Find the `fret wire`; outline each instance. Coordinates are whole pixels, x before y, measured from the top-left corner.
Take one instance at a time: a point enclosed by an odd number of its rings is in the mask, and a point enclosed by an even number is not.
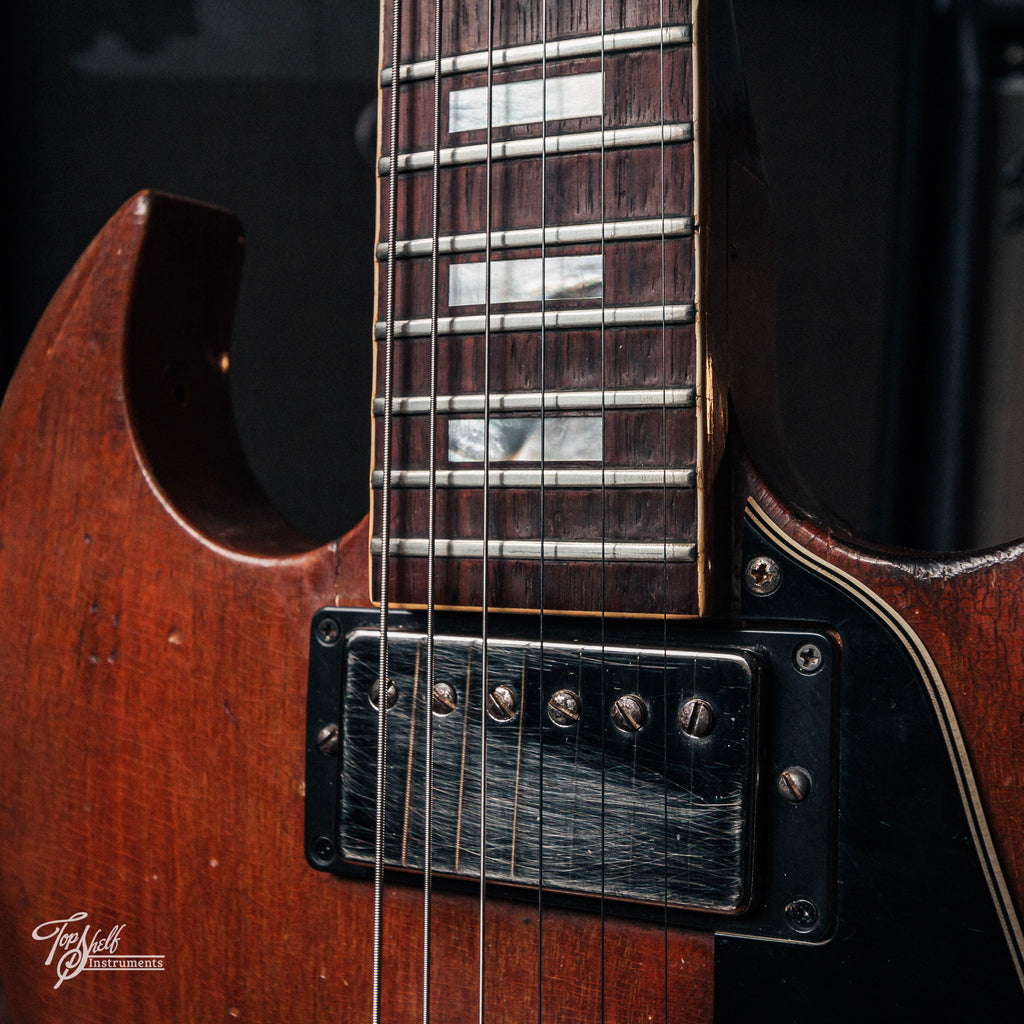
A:
[[[425,713],[424,834],[422,1008],[422,1024],[428,1024],[430,1019],[433,820],[433,726],[432,702],[435,673],[435,555],[437,483],[437,432],[439,273],[440,166],[441,112],[441,0],[434,0],[433,157],[431,194],[432,198],[431,293],[431,328],[429,384],[429,413],[430,419],[428,461],[428,535],[430,546],[427,574],[427,614],[426,632],[427,654],[427,680]]]
[[[690,386],[660,388],[632,388],[539,392],[518,392],[492,393],[489,397],[491,410],[507,412],[556,411],[579,411],[614,408],[621,409],[660,407],[664,405],[679,408],[693,407],[695,403],[695,388]],[[436,395],[437,411],[442,414],[477,413],[484,409],[485,395],[477,394]],[[392,403],[393,415],[405,416],[422,414],[430,411],[431,405],[429,396],[395,396]],[[373,414],[379,416],[385,408],[382,397],[373,402]]]
[[[440,335],[477,334],[539,330],[542,324],[549,329],[580,329],[616,326],[660,325],[666,323],[687,325],[694,322],[696,311],[694,303],[681,303],[668,306],[598,307],[590,309],[566,309],[540,312],[520,312],[464,315],[441,318],[437,324]],[[390,326],[396,340],[429,336],[430,319],[395,320]],[[384,337],[389,325],[378,323],[375,332],[378,337]]]
[[[571,224],[539,228],[510,229],[492,232],[490,243],[492,250],[506,250],[516,248],[536,248],[548,245],[565,245],[607,241],[636,241],[666,236],[677,237],[692,236],[694,228],[693,216],[599,222],[586,224]],[[443,255],[482,252],[487,241],[483,232],[458,235],[446,235],[437,239],[439,252]],[[394,247],[395,257],[399,259],[427,256],[432,252],[434,238],[397,240]],[[376,251],[376,259],[382,263],[390,258],[390,245],[386,241],[379,244]]]
[[[659,145],[664,134],[666,142],[688,143],[693,141],[693,122],[675,122],[661,127],[644,126],[607,129],[604,133],[604,145],[602,150],[602,132],[583,132],[497,142],[489,138],[488,142],[443,148],[438,158],[443,167],[487,162],[488,166],[492,160],[508,160],[541,156],[542,151],[548,155]],[[397,173],[429,169],[435,156],[429,150],[397,154]],[[384,177],[390,173],[392,162],[391,156],[383,156],[378,163],[379,174]]]
[[[696,546],[689,542],[670,543],[635,541],[572,541],[513,539],[488,539],[486,549],[490,559],[539,561],[542,556],[550,561],[569,562],[579,561],[586,562],[660,562],[664,559],[674,563],[693,563]],[[484,541],[475,539],[435,539],[435,553],[438,558],[482,559],[485,551]],[[391,544],[392,558],[425,558],[430,554],[426,538],[393,538]],[[380,539],[374,538],[371,543],[371,552],[376,556],[380,551]]]
[[[372,967],[371,992],[371,1024],[380,1024],[383,923],[383,906],[387,733],[387,683],[389,676],[388,644],[390,531],[390,493],[392,428],[391,417],[393,381],[395,284],[393,255],[388,261],[385,291],[386,315],[384,383],[385,414],[383,420],[383,447],[382,464],[385,482],[381,492],[381,550],[379,584],[380,607],[379,638],[376,779]],[[398,66],[400,59],[401,20],[401,0],[392,0],[392,66]],[[392,153],[398,152],[399,99],[401,88],[391,90],[389,146]],[[389,206],[388,236],[391,241],[396,236],[397,178],[392,175],[388,183]]]
[[[604,470],[564,469],[542,470],[528,469],[491,469],[489,485],[492,489],[537,488],[560,489],[594,489],[602,486],[602,473],[605,487],[620,489],[648,489],[662,486],[681,489],[692,489],[696,482],[696,470],[692,467],[661,469],[656,468]],[[436,473],[436,487],[446,489],[483,489],[483,470],[467,469],[463,470],[441,470]],[[405,469],[392,471],[391,489],[421,489],[429,485],[429,472]],[[383,481],[382,471],[375,470],[372,475],[372,487],[379,488]]]
[[[603,39],[605,53],[651,49],[663,45],[672,46],[689,44],[692,40],[692,27],[688,24],[681,24],[658,29],[630,30],[602,35],[560,40],[544,43],[501,48],[493,52],[493,67],[498,68],[591,56],[601,52]],[[446,76],[484,70],[487,65],[487,51],[478,51],[473,53],[454,55],[441,61],[441,75]],[[404,83],[431,78],[434,73],[432,60],[400,65],[399,82]],[[393,80],[392,66],[382,69],[380,77],[381,88],[388,88]]]

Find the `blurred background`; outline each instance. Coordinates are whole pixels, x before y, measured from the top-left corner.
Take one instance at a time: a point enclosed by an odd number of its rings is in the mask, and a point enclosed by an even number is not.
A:
[[[1024,533],[1024,0],[734,0],[741,48],[776,214],[780,393],[791,462],[821,502],[858,533],[879,541],[938,548],[978,546]],[[7,187],[3,202],[5,263],[0,354],[5,381],[45,304],[79,254],[122,202],[141,187],[156,187],[227,207],[240,216],[247,231],[246,270],[236,318],[231,379],[243,441],[262,486],[294,523],[318,540],[332,539],[359,520],[367,505],[374,202],[373,138],[378,15],[374,0],[153,0],[144,6],[129,0],[9,0],[5,45]]]

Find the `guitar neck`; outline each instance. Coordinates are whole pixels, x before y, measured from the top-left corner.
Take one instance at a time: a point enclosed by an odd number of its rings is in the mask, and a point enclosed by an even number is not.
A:
[[[705,359],[699,317],[698,148],[695,137],[695,44],[689,4],[641,2],[494,5],[489,26],[486,5],[442,10],[440,46],[434,51],[434,4],[386,1],[382,66],[374,469],[374,579],[378,580],[383,546],[389,549],[390,597],[396,604],[424,604],[431,551],[439,604],[473,608],[483,603],[485,574],[490,605],[500,608],[643,615],[693,615],[703,610],[708,563]],[[398,71],[395,75],[392,23],[401,21]]]

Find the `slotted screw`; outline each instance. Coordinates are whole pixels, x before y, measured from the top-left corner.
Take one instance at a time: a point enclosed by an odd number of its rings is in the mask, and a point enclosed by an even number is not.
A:
[[[488,694],[486,707],[488,716],[494,721],[503,723],[512,720],[516,715],[518,708],[516,693],[511,687],[502,684],[492,688]]]
[[[387,685],[385,698],[386,710],[391,710],[395,705],[397,701],[399,693],[398,688],[394,680],[389,679]],[[371,705],[375,708],[379,708],[380,688],[380,680],[376,679],[372,685],[370,691],[369,698]]]
[[[646,706],[640,697],[634,694],[627,694],[617,699],[614,703],[611,710],[611,718],[614,725],[623,732],[632,733],[637,733],[646,725],[648,715]]]
[[[707,736],[712,730],[715,722],[713,709],[707,701],[700,698],[694,698],[687,701],[679,711],[679,720],[680,726],[685,734],[694,738],[701,738]]]
[[[557,726],[565,728],[571,727],[578,722],[581,712],[581,702],[579,696],[574,691],[563,689],[554,693],[549,700],[547,710],[550,721]]]
[[[445,682],[436,682],[433,688],[431,706],[433,714],[438,717],[445,717],[453,712],[457,704],[457,694],[453,686]]]
[[[811,777],[804,767],[794,766],[785,769],[779,776],[777,782],[777,790],[782,797],[791,802],[798,803],[806,799],[811,789]]]
[[[337,723],[329,723],[319,730],[317,737],[317,742],[319,750],[325,755],[331,755],[336,754],[339,746],[339,728]]]

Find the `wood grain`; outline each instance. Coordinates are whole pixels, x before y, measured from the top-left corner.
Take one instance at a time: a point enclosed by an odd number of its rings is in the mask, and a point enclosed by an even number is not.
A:
[[[740,497],[752,496],[773,522],[802,547],[860,582],[898,614],[922,641],[950,697],[978,787],[999,860],[1019,916],[1024,908],[1024,639],[1024,540],[976,553],[943,554],[889,549],[859,542],[842,531],[804,517],[787,504],[747,465]]]
[[[367,1020],[370,982],[371,894],[368,884],[318,873],[303,861],[303,812],[305,681],[310,616],[321,604],[367,605],[367,524],[336,543],[311,550],[256,497],[224,425],[222,356],[237,265],[238,223],[218,212],[155,194],[130,201],[83,257],[40,323],[0,414],[0,571],[5,581],[5,644],[0,691],[0,739],[7,756],[0,820],[0,972],[15,1022]],[[710,1021],[712,974],[711,938],[544,908],[541,929],[535,907],[495,902],[487,908],[487,1003],[506,1020],[534,1021],[539,991],[545,1020]],[[163,954],[163,973],[86,972],[60,985],[33,928],[83,909],[97,928],[125,925],[118,954]],[[435,907],[435,1021],[464,1021],[476,1013],[475,901],[439,894]],[[418,892],[402,888],[386,894],[386,1007],[390,1021],[419,1020],[417,943],[421,925]],[[204,474],[213,465],[226,472],[213,492]],[[170,358],[178,367],[170,381],[161,373]]]

